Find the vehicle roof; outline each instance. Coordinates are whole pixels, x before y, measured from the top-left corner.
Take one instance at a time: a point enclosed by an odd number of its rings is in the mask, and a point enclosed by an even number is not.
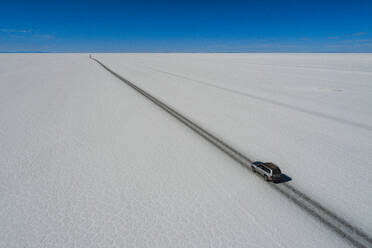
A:
[[[262,163],[265,165],[265,166],[271,169],[279,169],[279,167],[273,163],[271,162]]]

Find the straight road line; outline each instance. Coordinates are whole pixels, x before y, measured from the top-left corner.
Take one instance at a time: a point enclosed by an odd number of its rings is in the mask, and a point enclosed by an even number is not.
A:
[[[372,237],[359,228],[339,216],[299,190],[287,183],[283,183],[279,184],[270,184],[272,188],[283,195],[292,202],[322,223],[341,237],[355,246],[359,248],[368,248],[372,247]],[[191,129],[234,160],[249,169],[253,161],[219,138],[210,133],[199,125],[184,116],[173,108],[161,101],[112,70],[98,60],[89,55],[90,59],[94,60],[106,70],[142,95]]]

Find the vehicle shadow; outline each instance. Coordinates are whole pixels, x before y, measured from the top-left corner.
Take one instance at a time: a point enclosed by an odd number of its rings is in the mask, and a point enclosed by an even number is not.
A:
[[[291,181],[292,179],[292,178],[285,174],[282,174],[280,179],[278,179],[280,180],[272,183],[276,184],[285,183]]]

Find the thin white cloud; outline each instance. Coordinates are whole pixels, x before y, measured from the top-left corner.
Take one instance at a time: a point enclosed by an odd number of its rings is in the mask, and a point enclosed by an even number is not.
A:
[[[328,36],[327,39],[332,40],[342,40],[349,39],[355,37],[366,35],[369,33],[367,32],[357,32],[355,33],[351,33],[345,34],[338,36]]]
[[[29,33],[33,31],[30,30],[25,30],[9,29],[0,29],[0,32],[7,33]]]
[[[50,39],[55,38],[53,35],[47,34],[34,34],[33,37],[37,38]]]
[[[368,34],[368,32],[359,32],[351,34],[351,36],[359,36]]]

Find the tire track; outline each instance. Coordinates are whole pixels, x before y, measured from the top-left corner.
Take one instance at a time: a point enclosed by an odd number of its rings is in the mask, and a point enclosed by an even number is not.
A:
[[[353,120],[349,120],[335,116],[311,110],[298,106],[296,106],[275,100],[255,95],[229,88],[220,86],[204,81],[196,79],[182,75],[170,72],[165,71],[151,67],[146,66],[151,70],[161,73],[180,78],[209,87],[225,91],[231,93],[250,98],[255,100],[282,107],[288,109],[304,113],[305,114],[320,118],[325,119],[331,120],[345,125],[348,125],[369,131],[372,131],[372,126],[354,121]]]
[[[356,226],[342,218],[313,199],[309,196],[287,183],[280,184],[270,184],[272,188],[312,216],[318,220],[341,237],[355,246],[359,248],[365,248],[372,247],[372,237]],[[152,102],[201,136],[224,153],[243,166],[249,168],[252,162],[253,161],[229,145],[219,138],[215,136],[171,107],[137,86],[117,73],[113,71],[101,62],[90,55],[89,57],[100,65],[106,70],[123,82],[132,88]]]

